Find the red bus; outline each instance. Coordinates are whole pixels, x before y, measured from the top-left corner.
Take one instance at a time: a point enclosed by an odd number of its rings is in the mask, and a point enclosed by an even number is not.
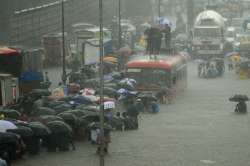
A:
[[[136,90],[143,92],[151,92],[161,99],[162,104],[166,102],[165,98],[171,101],[174,96],[181,91],[185,90],[187,86],[187,64],[186,59],[182,56],[178,55],[174,56],[159,55],[155,56],[150,56],[142,55],[140,56],[133,56],[126,65],[126,76],[134,79],[137,81],[137,85]]]

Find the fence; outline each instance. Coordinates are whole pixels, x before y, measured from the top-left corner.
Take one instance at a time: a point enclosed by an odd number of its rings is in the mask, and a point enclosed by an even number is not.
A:
[[[37,46],[41,46],[41,37],[46,34],[57,32],[61,31],[61,1],[55,1],[55,2],[36,7],[14,12],[11,18],[11,32],[10,43],[13,45],[19,45],[31,47]],[[99,11],[98,8],[98,0],[65,0],[65,30],[68,31],[73,23],[80,22],[87,22],[95,24],[99,23],[98,22]],[[107,25],[111,22],[112,18],[116,13],[116,8],[115,8],[117,1],[113,0],[106,0],[104,3],[104,16],[105,24]]]

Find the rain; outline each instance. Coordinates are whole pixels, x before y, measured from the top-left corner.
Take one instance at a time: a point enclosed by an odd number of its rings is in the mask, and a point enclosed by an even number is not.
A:
[[[104,0],[14,0],[0,2],[0,162],[0,166],[78,166],[82,165],[95,166],[167,166],[185,166],[204,165],[221,166],[250,165],[249,153],[250,135],[250,117],[248,112],[250,92],[250,0]]]

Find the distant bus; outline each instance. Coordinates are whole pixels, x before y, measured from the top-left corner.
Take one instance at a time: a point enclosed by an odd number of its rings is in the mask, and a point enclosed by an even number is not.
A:
[[[161,55],[153,57],[151,56],[144,56],[136,56],[131,59],[126,65],[126,76],[134,79],[137,81],[137,85],[136,90],[143,92],[150,92],[156,94],[160,92],[167,91],[171,91],[175,95],[181,91],[185,90],[187,86],[187,68],[186,59],[182,56],[177,55],[175,56],[167,56]]]

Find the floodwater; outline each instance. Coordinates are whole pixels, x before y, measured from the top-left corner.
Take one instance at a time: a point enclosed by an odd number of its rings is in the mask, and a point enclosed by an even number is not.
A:
[[[235,104],[228,101],[228,98],[237,93],[242,93],[250,96],[250,80],[239,80],[235,73],[227,71],[224,77],[212,79],[202,79],[197,77],[197,66],[192,61],[189,65],[188,88],[184,93],[178,96],[172,105],[162,105],[160,114],[141,114],[139,130],[134,131],[118,132],[112,133],[112,142],[110,146],[110,152],[106,157],[106,166],[164,166],[168,165],[175,166],[201,166],[205,165],[222,166],[233,166],[238,165],[243,166],[250,165],[250,151],[248,146],[250,145],[250,114],[241,115],[233,113]],[[86,141],[85,143],[77,143],[77,151],[51,153],[43,152],[39,155],[35,156],[26,156],[22,159],[17,161],[12,165],[17,166],[98,166],[99,161],[98,157],[95,153],[95,147]],[[59,75],[54,72],[55,77]]]

